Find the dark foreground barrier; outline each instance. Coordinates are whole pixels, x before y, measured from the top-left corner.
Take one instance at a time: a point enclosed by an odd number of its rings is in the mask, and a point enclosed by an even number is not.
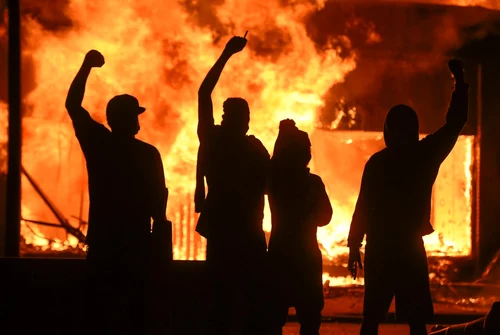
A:
[[[86,321],[84,315],[84,259],[29,258],[0,258],[0,334],[82,334],[83,326]],[[174,307],[170,319],[167,311],[168,301],[160,293],[154,303],[158,306],[156,316],[165,320],[171,319],[172,334],[203,334],[206,322],[205,317],[208,311],[205,283],[205,271],[204,262],[188,261],[174,261],[172,267],[171,302]],[[151,322],[159,321],[152,318]]]
[[[9,334],[31,334],[35,335],[48,334],[52,335],[65,334],[78,335],[83,334],[83,326],[86,322],[84,314],[84,260],[63,258],[0,258],[0,335]],[[169,290],[170,298],[159,292],[155,297],[155,313],[150,318],[162,328],[167,323],[170,327],[170,333],[174,335],[202,335],[206,333],[207,317],[209,309],[207,292],[205,263],[198,261],[173,261],[170,276],[171,286]],[[477,319],[477,315],[438,314],[434,324],[454,324],[468,322]],[[323,322],[360,323],[361,315],[330,313],[325,306]],[[336,304],[335,295],[349,295],[347,287],[330,288],[331,293],[326,295],[326,304]],[[169,303],[173,307],[171,316],[167,313]],[[389,315],[387,322],[395,323],[393,315]],[[168,331],[161,330],[158,334],[169,335]],[[288,321],[296,321],[295,315],[291,315]],[[357,295],[362,294],[362,288],[359,287]]]

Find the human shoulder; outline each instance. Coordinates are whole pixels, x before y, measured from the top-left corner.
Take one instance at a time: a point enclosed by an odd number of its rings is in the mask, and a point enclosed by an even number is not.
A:
[[[323,182],[321,177],[318,175],[311,173],[309,173],[309,178],[308,176],[309,182],[310,184],[316,186],[324,186],[324,182]]]
[[[210,125],[210,127],[207,127],[206,134],[207,135],[202,138],[200,138],[200,144],[203,145],[213,145],[218,143],[221,137],[221,126],[219,125]]]
[[[106,127],[102,124],[90,118],[84,122],[73,121],[74,125],[75,133],[77,138],[81,143],[87,147],[92,144],[100,144],[104,140],[111,137],[111,131]]]
[[[105,126],[101,123],[96,121],[93,119],[89,117],[88,119],[80,120],[74,120],[73,122],[75,126],[78,130],[87,132],[88,133],[96,133],[107,134],[111,134],[111,131]]]
[[[379,170],[382,165],[384,165],[388,158],[389,152],[386,147],[383,149],[371,155],[369,159],[367,161],[364,168],[364,174],[370,174],[374,171],[375,171]]]
[[[160,156],[160,153],[158,149],[154,146],[148,143],[138,139],[136,139],[136,142],[139,147],[143,150],[151,155],[156,156]]]
[[[271,157],[270,156],[267,150],[263,144],[258,138],[253,135],[247,135],[247,140],[251,147],[251,148],[255,149],[260,152],[260,153],[266,155],[267,157]]]
[[[371,155],[366,164],[367,165],[373,165],[382,160],[389,154],[387,147]]]
[[[309,173],[309,180],[316,183],[323,183],[322,180],[322,178],[318,175],[317,174]]]

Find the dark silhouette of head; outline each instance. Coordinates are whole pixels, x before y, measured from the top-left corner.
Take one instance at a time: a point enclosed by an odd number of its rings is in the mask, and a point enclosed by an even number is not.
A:
[[[417,114],[411,107],[404,105],[396,105],[390,109],[386,117],[384,128],[384,139],[387,147],[398,147],[413,143],[418,142],[419,138],[419,122]]]
[[[285,168],[296,169],[307,168],[308,165],[311,159],[311,143],[307,133],[298,129],[296,126],[294,121],[290,119],[287,119],[280,122],[278,137],[275,144],[272,160],[274,166],[287,167]]]
[[[113,133],[123,136],[134,136],[139,132],[140,128],[138,117],[138,115],[143,113],[146,109],[144,107],[140,107],[137,98],[127,94],[119,95],[112,98],[107,104],[106,113],[107,121]]]
[[[224,132],[232,136],[238,137],[245,136],[249,129],[250,115],[249,105],[248,105],[247,101],[241,98],[228,98],[223,105],[223,112],[221,126]]]

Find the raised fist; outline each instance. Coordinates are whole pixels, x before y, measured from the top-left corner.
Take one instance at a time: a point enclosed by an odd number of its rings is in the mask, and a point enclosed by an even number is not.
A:
[[[455,59],[451,59],[448,63],[449,70],[451,71],[456,80],[463,80],[463,76],[464,72],[462,62],[459,60]]]
[[[91,50],[86,54],[85,58],[84,63],[85,64],[91,67],[101,67],[104,65],[105,61],[103,55],[99,52],[95,50]]]
[[[246,47],[247,40],[246,38],[237,36],[233,36],[230,40],[226,45],[225,50],[223,50],[231,55],[232,55],[239,52],[244,49],[245,45]]]

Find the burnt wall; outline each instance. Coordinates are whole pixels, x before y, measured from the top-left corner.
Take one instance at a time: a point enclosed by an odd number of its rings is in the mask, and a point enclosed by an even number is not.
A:
[[[309,33],[320,47],[332,45],[341,47],[344,53],[357,55],[357,68],[347,75],[344,82],[332,86],[326,97],[327,103],[321,114],[321,119],[325,125],[337,118],[337,109],[357,107],[361,130],[381,131],[386,113],[393,106],[400,103],[412,106],[419,115],[422,133],[431,133],[443,124],[453,85],[446,63],[455,51],[470,41],[481,38],[484,33],[494,28],[494,22],[500,18],[499,12],[477,7],[465,7],[424,4],[396,3],[328,1],[324,8],[310,17],[307,25]],[[475,133],[475,105],[471,107],[471,119],[464,133],[471,134]],[[339,97],[345,98],[343,106],[339,106]],[[347,39],[339,38],[346,35]]]
[[[480,271],[490,262],[494,255],[500,248],[500,62],[500,35],[492,35],[466,45],[457,54],[471,62],[475,62],[478,66],[476,87],[478,99],[476,103],[478,122],[478,138],[480,148],[479,157],[476,166],[478,173],[478,189],[477,196],[478,206],[477,218],[479,223],[473,233],[474,241],[476,246],[478,266]]]

